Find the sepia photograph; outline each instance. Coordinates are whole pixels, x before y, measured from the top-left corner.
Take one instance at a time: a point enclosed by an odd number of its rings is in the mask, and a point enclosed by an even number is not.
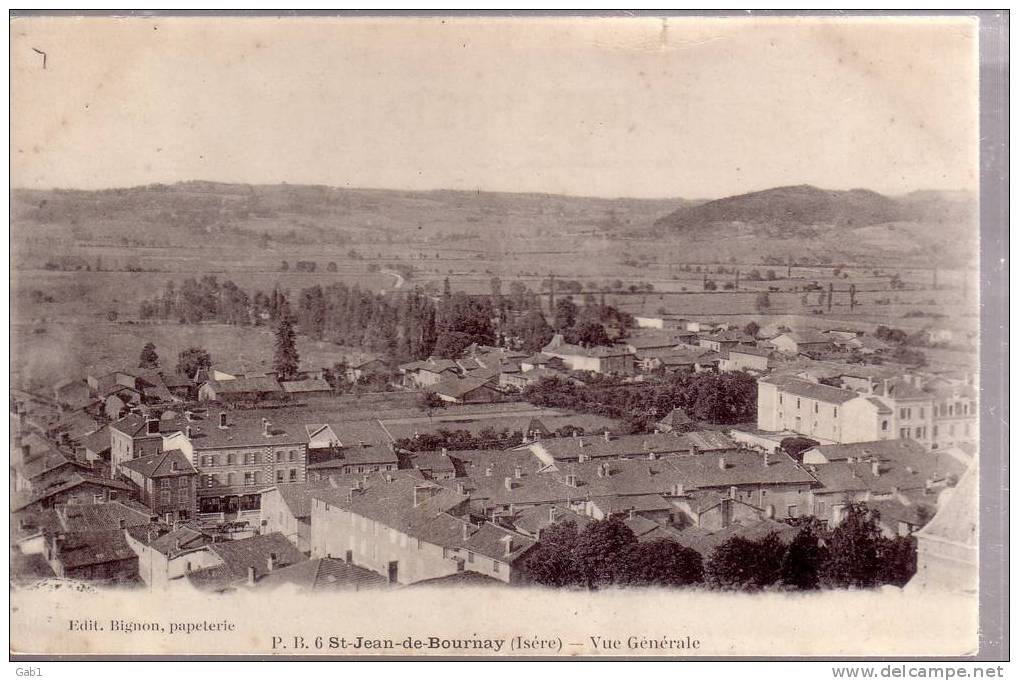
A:
[[[981,366],[981,16],[615,16],[10,14],[10,30],[9,362],[10,652],[13,657],[491,658],[775,658],[974,657],[981,649],[981,499],[988,508],[980,468],[1008,458],[999,441],[981,443],[981,415],[1008,406],[982,398],[982,369],[1000,378],[1007,366]]]

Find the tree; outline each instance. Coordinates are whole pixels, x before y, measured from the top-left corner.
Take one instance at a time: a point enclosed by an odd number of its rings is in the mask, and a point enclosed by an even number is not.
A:
[[[910,536],[890,538],[882,538],[878,546],[879,561],[881,566],[880,582],[884,584],[890,584],[901,587],[905,585],[915,574],[917,566],[917,547],[915,537]]]
[[[577,585],[583,583],[583,573],[575,559],[574,552],[579,539],[576,525],[572,520],[554,525],[542,531],[539,544],[528,555],[525,565],[527,572],[533,580],[539,584],[558,588]]]
[[[295,334],[290,317],[285,315],[281,317],[276,330],[274,347],[273,368],[279,380],[284,381],[291,380],[296,377],[299,367],[299,356],[296,346]]]
[[[734,536],[716,548],[704,566],[705,582],[716,588],[735,588],[747,590],[759,589],[774,584],[780,578],[786,548],[776,533],[773,532],[759,540],[750,540],[740,536]]]
[[[782,583],[801,589],[816,589],[820,581],[820,572],[826,558],[826,554],[820,543],[820,539],[814,527],[814,523],[810,522],[804,525],[790,543],[787,550],[782,564],[781,573]]]
[[[602,346],[607,346],[612,345],[612,341],[608,336],[604,326],[600,323],[592,321],[587,321],[565,331],[564,340],[569,343],[581,345],[585,347]]]
[[[550,342],[554,332],[539,309],[531,309],[513,325],[513,332],[521,339],[523,351],[530,353],[538,352]]]
[[[634,586],[664,586],[673,587],[701,583],[703,579],[703,566],[700,554],[669,539],[662,539],[654,541],[634,544],[626,553],[620,582]]]
[[[332,261],[330,261],[327,265],[327,271],[330,272],[337,272],[337,266],[336,262]]]
[[[156,346],[151,342],[147,342],[143,347],[140,356],[138,368],[149,369],[155,369],[159,367],[159,358],[156,350]]]
[[[756,338],[761,328],[759,324],[754,321],[750,321],[743,327],[743,332],[747,335],[753,338]]]
[[[420,409],[430,412],[435,409],[444,408],[447,404],[433,391],[424,391],[418,396],[417,403]]]
[[[211,367],[212,362],[211,357],[207,351],[197,346],[192,346],[179,353],[176,367],[176,371],[179,375],[193,378],[200,369],[207,369]]]
[[[618,582],[625,573],[625,557],[637,540],[632,531],[616,516],[589,524],[580,535],[573,551],[574,558],[582,575],[584,585],[590,589]]]
[[[741,371],[727,371],[718,373],[697,373],[687,379],[682,406],[696,419],[718,423],[733,423],[751,420],[756,417],[757,395],[757,382],[751,375]]]
[[[578,308],[569,297],[564,297],[557,301],[554,312],[554,318],[553,327],[560,332],[571,327],[575,324],[578,312]]]
[[[879,552],[883,539],[878,523],[879,515],[859,502],[850,504],[846,507],[843,520],[832,530],[828,543],[829,559],[825,562],[821,576],[822,583],[829,588],[870,587],[879,584],[882,568],[879,558]]]

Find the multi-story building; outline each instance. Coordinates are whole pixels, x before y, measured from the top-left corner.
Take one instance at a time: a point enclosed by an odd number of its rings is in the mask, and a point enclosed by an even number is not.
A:
[[[120,465],[120,473],[132,483],[140,500],[158,517],[170,525],[175,521],[187,521],[197,517],[197,504],[198,472],[187,457],[179,450],[175,449],[133,459]]]
[[[259,507],[260,491],[268,485],[304,482],[306,478],[308,434],[304,425],[275,425],[265,418],[256,418],[237,411],[217,413],[215,420],[189,420],[183,429],[164,436],[164,449],[179,449],[199,472],[198,513],[228,513],[247,512],[255,516]]]
[[[564,342],[561,334],[556,334],[551,342],[542,349],[542,353],[561,359],[569,369],[579,371],[588,371],[605,374],[631,375],[634,371],[635,359],[633,353],[625,346],[597,346],[589,348]]]

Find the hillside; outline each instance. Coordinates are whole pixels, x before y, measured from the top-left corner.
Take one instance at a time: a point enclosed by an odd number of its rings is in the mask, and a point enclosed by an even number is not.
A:
[[[691,243],[716,242],[725,251],[754,249],[763,254],[797,253],[830,257],[836,260],[864,262],[910,258],[921,262],[936,257],[965,263],[975,257],[977,226],[977,205],[975,199],[963,192],[919,191],[893,198],[863,188],[844,191],[819,189],[805,184],[736,195],[695,205],[684,205],[656,220],[648,233],[663,239],[684,239]],[[734,246],[732,240],[743,242],[743,246]]]

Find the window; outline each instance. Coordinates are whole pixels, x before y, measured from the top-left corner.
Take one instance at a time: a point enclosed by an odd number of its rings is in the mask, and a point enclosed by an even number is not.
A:
[[[899,438],[902,439],[907,439],[909,436],[909,429],[907,428],[900,428],[899,433]]]
[[[475,558],[475,554],[474,553],[469,551],[468,554],[468,561],[469,563],[473,563]]]
[[[953,410],[953,405],[948,405],[948,414],[949,416],[953,416],[954,415]]]
[[[836,418],[838,417],[838,409],[839,408],[835,407],[833,409],[833,417]]]
[[[883,420],[881,424],[881,430],[883,431],[887,431],[888,429],[888,422],[887,420]]]
[[[921,420],[925,418],[925,410],[922,406],[919,410],[919,417]]]
[[[938,436],[938,426],[936,425],[934,425],[932,431],[933,436],[936,437]]]
[[[787,517],[792,518],[796,518],[798,511],[798,506],[794,505],[787,506]]]
[[[922,437],[922,429],[921,427],[917,427],[916,429],[915,427],[915,437],[919,439],[920,438]]]
[[[250,465],[254,463],[254,454],[250,452],[246,452],[244,455],[244,463]]]
[[[171,502],[171,493],[165,490],[161,492],[160,499],[162,504],[166,505]]]
[[[819,413],[819,403],[815,402],[814,407],[814,412],[815,414]]]
[[[493,573],[500,573],[501,563],[498,561],[493,560]]]
[[[250,485],[254,484],[254,474],[249,471],[244,473],[244,485]]]
[[[235,463],[235,454],[233,453],[228,453],[227,456],[227,465],[234,465]]]
[[[289,474],[289,481],[292,482],[296,482],[298,478],[298,473],[297,469],[290,469]]]
[[[904,408],[900,408],[900,419],[906,419],[907,410]]]
[[[950,436],[954,436],[955,432],[955,425],[950,423],[949,428],[949,434]]]
[[[261,471],[254,471],[254,482],[256,485],[261,483]]]
[[[798,397],[796,403],[797,410],[798,409],[800,409],[801,405],[801,401]]]
[[[279,483],[283,483],[284,481],[284,473],[283,469],[277,469],[276,472],[276,482]]]
[[[277,463],[281,463],[283,460],[283,455],[282,451],[277,451],[275,454],[275,459]]]
[[[178,481],[178,487],[181,489],[187,489],[189,486],[189,481],[187,476],[181,476]]]
[[[288,459],[291,463],[292,462],[296,460],[296,451],[292,450],[290,450],[288,454]]]
[[[162,478],[160,481],[160,485],[161,489],[168,489],[170,486],[171,482],[169,478]]]

